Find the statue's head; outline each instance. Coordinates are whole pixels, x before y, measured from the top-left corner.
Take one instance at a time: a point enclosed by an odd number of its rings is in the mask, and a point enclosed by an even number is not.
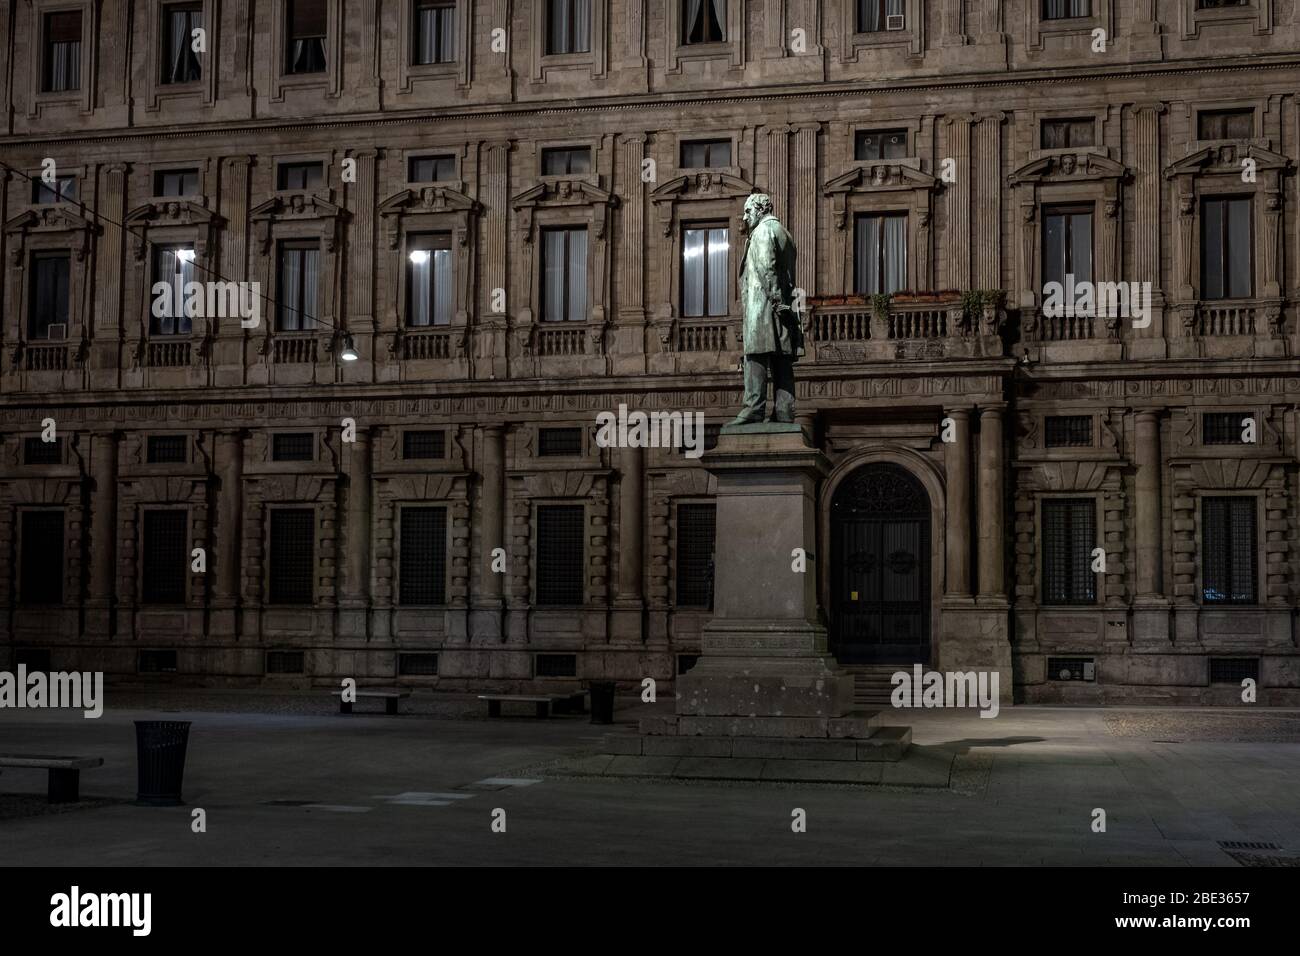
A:
[[[748,228],[752,229],[765,217],[773,214],[773,203],[771,197],[766,194],[756,193],[750,195],[747,199],[744,207],[743,220]]]

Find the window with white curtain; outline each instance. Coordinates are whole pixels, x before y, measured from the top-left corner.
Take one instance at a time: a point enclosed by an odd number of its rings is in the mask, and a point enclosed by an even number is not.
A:
[[[407,325],[413,327],[450,324],[453,308],[452,257],[450,234],[443,233],[409,237],[407,245],[408,302]]]
[[[150,299],[150,335],[190,334],[192,327],[192,318],[186,306],[186,285],[194,280],[194,247],[186,245],[155,248],[153,284],[166,283],[168,287],[167,295]]]
[[[542,150],[542,175],[573,175],[586,174],[591,171],[591,152],[589,147],[561,147]]]
[[[591,0],[545,0],[547,7],[546,55],[584,53],[591,52]]]
[[[855,217],[854,249],[855,292],[862,294],[890,294],[906,287],[907,279],[906,213],[862,214]]]
[[[282,331],[310,330],[315,328],[318,311],[320,253],[318,240],[304,241],[284,241],[279,248],[277,330]]]
[[[324,72],[326,67],[325,42],[326,38],[327,0],[286,0],[286,74],[306,74]]]
[[[683,44],[717,43],[727,40],[725,27],[727,19],[726,0],[683,0]]]
[[[729,230],[723,224],[699,224],[686,227],[683,232],[682,275],[682,314],[687,317],[724,316],[728,315],[729,245]]]
[[[46,14],[44,20],[44,92],[64,92],[80,89],[80,69],[82,30],[82,11],[64,11]]]
[[[1047,20],[1066,19],[1087,17],[1091,15],[1091,0],[1043,0],[1043,19]]]
[[[1247,197],[1209,197],[1202,200],[1202,297],[1206,299],[1249,298],[1253,295],[1252,256],[1251,200]]]
[[[197,168],[158,171],[155,176],[155,195],[159,197],[176,197],[197,196],[199,192],[199,176]]]
[[[889,24],[887,18],[892,16],[901,17],[905,16],[904,0],[857,0],[857,26],[858,32],[875,32],[887,30]]]
[[[718,139],[714,140],[705,140],[683,141],[680,150],[680,165],[682,169],[703,168],[725,168],[731,166],[731,148],[732,144],[730,139]]]
[[[414,39],[413,64],[422,65],[452,62],[456,59],[454,26],[455,16],[455,4],[450,0],[413,0],[413,35]]]
[[[587,228],[551,228],[543,230],[541,249],[542,258],[541,287],[542,321],[584,321],[587,317]]]
[[[409,160],[408,169],[408,182],[415,183],[445,182],[455,180],[456,176],[456,161],[453,155],[439,155],[437,156],[413,157]]]
[[[202,28],[202,12],[201,3],[168,5],[163,7],[163,57],[161,83],[168,84],[196,82],[201,78],[201,68],[197,53],[193,49],[193,31]]]

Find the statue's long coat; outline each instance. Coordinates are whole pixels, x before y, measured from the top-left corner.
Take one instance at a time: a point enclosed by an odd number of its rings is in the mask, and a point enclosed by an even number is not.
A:
[[[796,357],[804,353],[803,333],[797,313],[790,311],[778,312],[778,304],[791,305],[795,286],[796,247],[789,233],[774,216],[768,215],[751,230],[742,260],[739,284],[739,296],[743,319],[743,350],[746,355],[778,352]]]

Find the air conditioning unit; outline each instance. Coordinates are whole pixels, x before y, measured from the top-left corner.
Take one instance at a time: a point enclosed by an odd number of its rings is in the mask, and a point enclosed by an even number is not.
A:
[[[886,30],[891,31],[900,31],[905,29],[905,15],[900,14],[886,16]]]
[[[47,338],[52,341],[55,340],[65,340],[67,336],[67,327],[66,323],[56,323],[48,326]]]

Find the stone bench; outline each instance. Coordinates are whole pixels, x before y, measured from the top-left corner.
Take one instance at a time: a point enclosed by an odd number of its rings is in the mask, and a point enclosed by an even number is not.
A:
[[[45,769],[49,771],[48,782],[48,801],[52,803],[75,802],[79,799],[79,774],[81,770],[100,767],[104,759],[96,757],[85,757],[42,755],[0,754],[0,768]]]
[[[354,693],[359,702],[362,698],[379,699],[385,701],[385,713],[389,715],[395,715],[399,713],[398,706],[400,700],[405,699],[411,696],[410,691],[400,690],[389,690],[357,689]],[[340,697],[340,714],[349,714],[353,712],[353,703],[343,698],[344,690],[334,691],[332,695]]]
[[[584,689],[566,693],[552,694],[552,713],[557,714],[570,714],[574,713],[581,714],[586,712],[587,700],[590,692]]]
[[[550,716],[550,709],[556,695],[487,694],[479,694],[478,699],[488,701],[488,717],[502,717],[501,704],[505,701],[511,702],[532,703],[536,705],[536,716],[543,719]]]

